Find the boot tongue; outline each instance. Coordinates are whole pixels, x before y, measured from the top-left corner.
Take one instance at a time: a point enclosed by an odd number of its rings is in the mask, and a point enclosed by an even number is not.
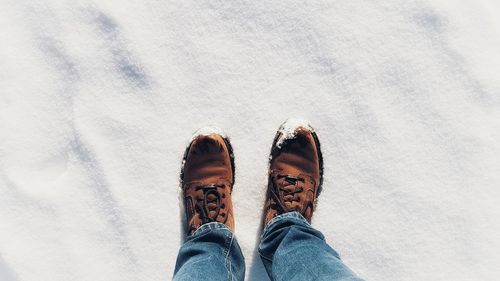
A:
[[[292,174],[284,175],[279,172],[276,174],[277,180],[277,184],[280,186],[279,191],[281,197],[281,201],[286,212],[295,211],[299,212],[309,219],[311,215],[313,205],[315,200],[314,183],[310,176],[302,174],[296,175]]]
[[[217,205],[213,202],[217,200],[217,196],[215,194],[211,194],[211,193],[207,195],[206,198],[206,199],[210,206],[211,205]]]
[[[206,206],[209,211],[209,217],[213,218],[217,213],[216,209],[219,207],[217,203],[219,198],[214,194],[210,193],[208,194],[207,194],[205,198],[207,203]]]
[[[300,182],[299,178],[291,175],[286,175],[281,178],[278,182],[279,185],[281,185],[281,192],[283,197],[283,203],[285,207],[288,211],[295,211],[299,210],[300,206],[299,202],[297,202],[297,197],[299,196]]]
[[[294,185],[288,185],[283,188],[285,192],[285,194],[283,197],[285,206],[290,209],[293,208],[294,203],[293,201],[295,197],[295,194],[286,194],[286,193],[295,191],[298,187]]]
[[[193,199],[193,215],[192,219],[193,224],[200,225],[208,222],[219,221],[225,213],[226,204],[224,204],[224,201],[227,196],[225,189],[230,185],[229,181],[214,177],[206,178],[205,182],[192,182],[188,183],[186,189]]]
[[[298,178],[291,176],[287,176],[285,179],[286,183],[290,185],[296,185]]]

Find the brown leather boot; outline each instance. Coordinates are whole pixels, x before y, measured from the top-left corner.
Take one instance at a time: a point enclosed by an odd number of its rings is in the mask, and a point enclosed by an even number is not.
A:
[[[187,232],[189,236],[191,234],[202,225],[209,222],[220,222],[226,224],[230,229],[234,231],[234,224],[233,209],[231,197],[232,188],[234,181],[234,160],[231,146],[228,139],[216,133],[196,135],[184,154],[184,164],[181,173],[181,181],[188,227]]]
[[[292,125],[284,123],[281,127],[276,136],[271,151],[267,195],[264,212],[264,224],[267,224],[275,216],[288,212],[296,211],[300,213],[310,222],[316,205],[316,199],[321,190],[323,168],[322,163],[322,156],[318,139],[316,134],[309,125]]]

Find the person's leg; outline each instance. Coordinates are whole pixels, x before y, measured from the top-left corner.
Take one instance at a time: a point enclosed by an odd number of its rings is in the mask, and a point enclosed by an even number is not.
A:
[[[262,234],[259,252],[268,274],[272,280],[299,280],[303,281],[312,280],[361,280],[341,262],[338,254],[331,247],[326,244],[324,236],[309,225],[315,208],[317,198],[320,192],[323,179],[323,162],[318,138],[315,132],[307,122],[302,123],[295,120],[290,120],[283,124],[276,136],[271,149],[267,195],[265,206],[264,222],[265,228]]]
[[[182,245],[178,255],[173,280],[177,281],[200,280],[244,280],[245,267],[243,255],[236,239],[232,232],[223,223],[214,222],[203,225],[195,231],[193,235],[188,238],[186,242]]]
[[[296,212],[288,212],[280,215],[272,219],[266,226],[262,234],[259,248],[259,252],[267,272],[271,279],[276,281],[283,280],[291,281],[296,280],[304,281],[311,280],[327,280],[358,281],[362,280],[353,273],[341,260],[337,252],[326,243],[324,237],[319,231],[314,229],[300,213]]]
[[[174,280],[243,280],[245,271],[244,259],[233,233],[234,229],[234,220],[231,196],[234,179],[234,161],[231,146],[227,139],[216,133],[207,133],[203,129],[203,133],[197,133],[185,153],[181,175],[182,192],[187,220],[187,229],[188,237],[185,243],[180,248],[174,272]]]

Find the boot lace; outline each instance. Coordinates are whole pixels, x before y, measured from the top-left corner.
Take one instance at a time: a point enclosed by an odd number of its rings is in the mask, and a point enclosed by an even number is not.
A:
[[[293,211],[301,211],[299,206],[288,208],[285,203],[300,202],[300,197],[294,195],[304,191],[304,187],[302,186],[305,182],[305,178],[299,176],[278,174],[272,182],[274,187],[271,191],[271,194],[278,209],[281,213]],[[278,181],[284,178],[283,184],[279,184]]]
[[[225,194],[218,191],[218,189],[222,189],[226,186],[223,184],[213,184],[209,185],[195,186],[195,191],[203,190],[203,195],[197,197],[196,202],[194,207],[197,214],[203,225],[204,224],[210,222],[216,222],[220,214],[224,219],[223,223],[225,223],[227,219],[226,213],[221,213],[221,209],[225,209],[225,205],[222,201],[222,198],[225,198]],[[214,214],[210,215],[211,211]]]

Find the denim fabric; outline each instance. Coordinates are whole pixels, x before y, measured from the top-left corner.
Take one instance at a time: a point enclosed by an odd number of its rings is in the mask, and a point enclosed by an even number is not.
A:
[[[213,222],[202,225],[194,234],[187,238],[187,241],[182,245],[177,258],[173,281],[206,280],[219,280],[224,281],[231,280],[243,280],[245,273],[245,265],[243,256],[240,248],[232,232],[223,223]]]
[[[300,213],[294,212],[283,214],[272,219],[266,226],[262,234],[259,249],[260,255],[270,279],[274,281],[279,281],[284,280],[289,281],[298,280],[302,281],[309,280],[324,280],[361,281],[341,260],[337,252],[326,243],[323,235],[312,227]]]
[[[259,252],[267,272],[271,280],[276,281],[284,280],[288,281],[299,280],[361,281],[340,259],[336,251],[326,244],[324,237],[320,232],[312,228],[308,222],[298,212],[291,212],[273,218],[266,226],[262,234]],[[178,255],[173,280],[177,281],[204,280],[243,280],[245,268],[244,259],[239,246],[233,234],[223,223],[210,223],[202,226],[182,245]]]

